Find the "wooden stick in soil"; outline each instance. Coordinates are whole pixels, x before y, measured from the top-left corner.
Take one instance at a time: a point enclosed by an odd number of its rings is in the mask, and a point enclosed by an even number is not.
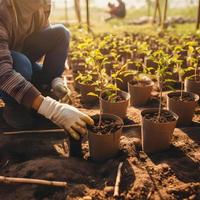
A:
[[[161,82],[159,78],[160,89],[160,97],[159,104],[158,117],[158,122],[160,122],[161,115],[162,105],[162,100],[163,86],[163,82],[162,80]]]
[[[65,135],[65,130],[63,129],[49,129],[45,130],[30,130],[18,131],[4,132],[3,131],[3,135],[9,135],[24,134],[30,134],[35,133],[39,134],[37,133],[41,134],[56,133],[64,133]]]
[[[180,100],[183,101],[183,93],[184,87],[184,83],[181,79],[181,95]]]
[[[63,187],[67,187],[67,182],[62,182],[52,181],[37,179],[20,178],[9,177],[1,176],[0,177],[0,183],[11,184],[19,184],[17,183],[25,184],[29,184],[44,185],[48,186]]]
[[[134,124],[130,125],[123,125],[122,128],[137,128],[141,127],[141,124]]]
[[[57,133],[61,133],[65,134],[65,130],[63,129],[49,129],[45,130],[32,130],[16,131],[4,132],[1,134],[6,135],[11,135],[30,134],[34,133],[38,134],[42,134]],[[141,127],[141,124],[133,124],[131,125],[127,125],[121,126],[124,128],[134,128]]]
[[[121,170],[123,163],[124,162],[120,162],[119,166],[118,167],[117,175],[114,189],[114,197],[119,197],[119,187],[121,180]]]

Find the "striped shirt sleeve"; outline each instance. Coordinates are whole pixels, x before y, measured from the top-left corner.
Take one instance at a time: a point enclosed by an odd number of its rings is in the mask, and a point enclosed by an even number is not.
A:
[[[16,72],[13,68],[13,63],[10,50],[9,49],[9,42],[8,33],[6,29],[0,22],[0,90],[4,91],[6,93],[10,96],[14,98],[19,104],[22,104],[28,107],[31,107],[34,100],[40,93],[33,85],[24,78],[21,74]]]

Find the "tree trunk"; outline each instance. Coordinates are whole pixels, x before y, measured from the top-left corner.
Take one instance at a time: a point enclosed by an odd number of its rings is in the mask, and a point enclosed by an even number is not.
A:
[[[81,20],[82,22],[81,15],[80,4],[80,0],[74,0],[74,3],[76,15],[79,23],[80,26],[81,24]]]
[[[164,14],[162,27],[165,28],[167,17],[168,1],[169,0],[165,0]]]
[[[87,27],[89,33],[90,31],[90,18],[89,5],[89,0],[86,0],[86,4],[87,18]]]
[[[157,11],[158,9],[158,16],[159,20],[158,24],[161,25],[162,21],[162,17],[160,4],[159,0],[156,0],[155,5],[155,7],[153,19],[153,23],[157,22],[156,21]]]
[[[161,25],[162,21],[162,17],[160,4],[159,0],[157,0],[157,7],[158,11],[159,23],[159,27]]]
[[[68,19],[68,9],[67,0],[65,0],[65,19],[66,23]]]
[[[157,11],[157,0],[156,0],[155,5],[154,14],[152,23],[154,23],[152,24],[156,23],[156,19]]]
[[[200,21],[200,0],[199,0],[198,11],[197,20],[196,29],[198,30],[199,29]]]
[[[150,17],[151,11],[151,4],[150,0],[146,0],[147,6],[147,16]]]

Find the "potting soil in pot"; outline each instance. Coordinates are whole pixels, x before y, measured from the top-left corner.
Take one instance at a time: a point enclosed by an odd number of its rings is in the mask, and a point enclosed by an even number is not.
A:
[[[119,95],[115,95],[117,96],[115,97],[110,101],[113,103],[122,102],[126,100],[123,96]],[[109,101],[109,97],[106,95],[104,95],[103,98],[104,100]]]
[[[186,102],[195,101],[195,97],[190,95],[191,94],[184,93],[182,99],[181,98],[180,94],[175,95],[170,98],[172,98],[177,101],[181,101],[180,100],[184,102]]]
[[[92,126],[88,126],[88,127],[93,133],[100,134],[106,134],[115,132],[119,129],[120,129],[122,125],[120,121],[116,121],[115,119],[102,119],[102,121],[99,127],[99,121],[97,120],[95,120],[95,124]]]
[[[158,112],[154,112],[150,113],[144,115],[145,118],[153,122],[164,123],[170,122],[172,121],[176,121],[176,119],[170,112],[166,111],[162,111],[161,114],[159,121],[158,118]]]
[[[119,146],[123,123],[121,119],[117,116],[109,114],[102,114],[101,117],[101,123],[99,124],[100,115],[96,115],[92,117],[95,121],[95,125],[88,127],[88,132],[89,150],[91,159],[97,162],[102,162],[106,160],[114,157],[118,155],[119,150]]]

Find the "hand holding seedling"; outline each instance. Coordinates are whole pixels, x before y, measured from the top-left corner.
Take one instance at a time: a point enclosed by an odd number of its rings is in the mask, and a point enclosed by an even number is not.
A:
[[[48,119],[49,119],[53,122],[60,127],[65,129],[74,139],[79,140],[81,136],[83,136],[87,133],[86,128],[86,124],[91,125],[93,125],[94,122],[91,118],[74,107],[67,104],[60,103],[53,99],[49,97],[45,97],[40,106],[38,110],[38,113],[44,116]]]

